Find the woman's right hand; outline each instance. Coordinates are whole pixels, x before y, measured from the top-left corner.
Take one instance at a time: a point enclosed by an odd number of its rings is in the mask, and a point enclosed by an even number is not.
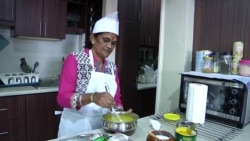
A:
[[[115,101],[113,97],[108,93],[106,92],[103,92],[99,93],[95,93],[95,95],[93,99],[94,103],[95,103],[100,106],[104,108],[109,108],[113,106],[114,104],[115,106]]]

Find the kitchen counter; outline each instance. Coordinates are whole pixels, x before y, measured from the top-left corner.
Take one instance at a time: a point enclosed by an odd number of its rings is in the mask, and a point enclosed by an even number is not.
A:
[[[56,92],[58,91],[58,87],[41,87],[25,86],[20,86],[18,87],[8,87],[0,88],[0,97],[3,96],[12,96],[19,95],[36,94],[43,93],[52,92]]]
[[[233,141],[237,141],[248,140],[249,136],[250,128],[250,124],[249,124],[242,129],[239,129],[234,127],[230,127],[209,121],[205,121],[204,127],[198,127],[197,130],[198,130],[197,141],[208,141],[221,140],[218,138],[220,138],[226,141],[228,140]],[[129,137],[132,141],[145,141],[148,134],[152,129],[149,125],[149,119],[153,119],[150,116],[138,119],[137,129],[136,130],[134,134]],[[163,119],[159,119],[159,120],[161,124],[161,130],[165,130],[169,132],[173,135],[174,135],[174,130],[177,122],[167,121]],[[94,130],[87,132],[82,133],[82,134],[93,133],[101,133],[105,132],[101,129],[96,129],[98,130]],[[55,141],[59,139],[57,139],[53,139],[49,141]]]
[[[141,84],[143,83],[138,83],[137,88],[137,90],[141,90],[145,89],[156,88],[157,86],[157,84],[155,83],[147,83]]]
[[[41,87],[25,86],[18,86],[16,87],[1,87],[0,90],[0,97],[3,96],[12,96],[17,95],[32,94],[36,94],[50,92],[56,92],[58,91],[58,87],[57,86],[45,87]],[[152,88],[156,88],[157,84],[153,83],[149,83],[143,84],[138,83],[138,87],[137,85],[138,90],[148,89]]]

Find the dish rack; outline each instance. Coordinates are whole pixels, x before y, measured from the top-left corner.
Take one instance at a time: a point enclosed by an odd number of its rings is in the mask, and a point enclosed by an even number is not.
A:
[[[0,73],[0,85],[1,87],[14,86],[23,86],[38,85],[39,83],[39,74],[35,73],[28,73],[18,72],[16,73]]]

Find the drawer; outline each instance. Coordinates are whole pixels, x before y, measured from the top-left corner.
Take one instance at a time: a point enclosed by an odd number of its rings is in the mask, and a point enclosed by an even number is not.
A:
[[[21,119],[9,120],[1,120],[0,123],[0,141],[23,141],[27,140],[26,133],[26,127],[25,118],[19,118]]]
[[[0,97],[0,120],[11,119],[25,117],[25,96],[9,96],[5,97]]]

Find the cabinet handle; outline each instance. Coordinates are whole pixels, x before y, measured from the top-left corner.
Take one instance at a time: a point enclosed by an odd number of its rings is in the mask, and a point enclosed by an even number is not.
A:
[[[7,111],[9,109],[5,108],[1,108],[3,109],[0,109],[0,113],[2,111]]]
[[[41,21],[39,25],[40,27],[40,36],[42,36],[42,25]]]
[[[14,2],[12,0],[12,6],[11,13],[12,11],[11,15],[11,19],[14,19]]]
[[[150,45],[151,41],[151,36],[149,34],[148,39],[148,44],[146,45]]]
[[[9,133],[8,132],[0,132],[0,135],[4,135]]]
[[[141,19],[141,10],[138,10],[138,21],[142,20]]]
[[[45,21],[45,25],[44,36],[48,35],[47,34],[47,29],[46,31],[47,27],[47,23]]]

